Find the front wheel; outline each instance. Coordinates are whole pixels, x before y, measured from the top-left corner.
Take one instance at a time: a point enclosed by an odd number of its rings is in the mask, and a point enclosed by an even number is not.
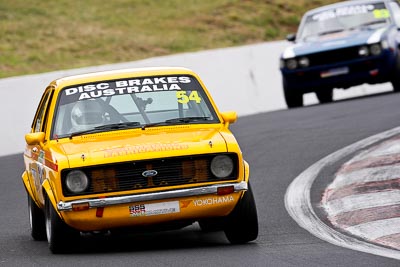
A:
[[[47,238],[51,252],[56,254],[65,252],[68,250],[72,250],[73,246],[76,246],[75,242],[78,238],[80,234],[79,232],[73,229],[66,224],[61,219],[48,198],[46,198],[45,207],[46,213],[45,211],[46,232]]]
[[[289,87],[284,78],[283,83],[283,91],[285,100],[288,108],[292,108],[299,107],[303,106],[303,93],[301,92],[299,92],[290,88]]]
[[[43,211],[38,207],[28,192],[28,202],[29,218],[31,233],[31,235],[34,240],[41,241],[46,240],[46,236],[45,217]]]
[[[333,89],[323,89],[316,92],[315,92],[318,99],[321,104],[325,103],[329,103],[333,101]]]
[[[393,89],[394,92],[400,92],[400,79],[398,78],[394,78],[391,82]]]
[[[255,201],[252,190],[249,182],[248,189],[245,193],[232,212],[227,218],[226,225],[224,231],[227,238],[231,244],[241,244],[246,243],[252,241],[256,239],[258,235],[258,219]]]

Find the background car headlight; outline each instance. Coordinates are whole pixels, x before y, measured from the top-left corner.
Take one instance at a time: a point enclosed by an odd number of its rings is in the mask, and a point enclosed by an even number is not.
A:
[[[363,46],[359,48],[358,54],[361,56],[367,56],[369,55],[369,51],[368,47],[364,46]]]
[[[211,166],[210,166],[212,174],[218,178],[224,178],[228,177],[232,173],[234,169],[234,165],[233,160],[229,157],[225,155],[219,155],[215,157],[214,157],[211,162]]]
[[[302,67],[308,67],[310,64],[309,59],[306,57],[301,57],[298,62],[299,66]]]
[[[291,70],[296,69],[298,64],[297,65],[297,60],[295,59],[290,59],[286,61],[286,67]]]
[[[89,184],[88,179],[85,173],[79,170],[73,170],[67,174],[65,181],[66,187],[67,185],[68,190],[74,193],[80,193],[86,190]]]
[[[374,44],[370,46],[370,53],[375,56],[376,56],[380,54],[381,54],[382,50],[382,49],[380,44]]]

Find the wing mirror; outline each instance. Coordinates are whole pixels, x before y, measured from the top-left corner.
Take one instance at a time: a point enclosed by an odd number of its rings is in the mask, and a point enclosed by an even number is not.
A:
[[[296,38],[296,34],[292,33],[291,33],[287,35],[286,38],[287,41],[294,42]]]
[[[29,133],[25,135],[25,140],[28,145],[38,145],[43,146],[44,141],[45,137],[45,133],[43,132],[36,132],[34,133]]]
[[[223,119],[225,124],[227,124],[228,127],[230,123],[232,123],[236,122],[237,118],[238,118],[237,113],[236,111],[228,111],[226,112],[222,112],[221,115]]]

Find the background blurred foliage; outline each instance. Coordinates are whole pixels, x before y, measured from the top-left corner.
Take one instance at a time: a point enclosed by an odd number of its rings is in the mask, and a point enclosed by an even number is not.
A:
[[[156,56],[257,43],[284,39],[287,33],[296,31],[299,22],[303,13],[309,9],[338,1],[326,0],[185,0],[114,0],[110,1],[92,0],[77,1],[65,0],[0,0],[0,78],[12,76],[105,64],[138,60]]]

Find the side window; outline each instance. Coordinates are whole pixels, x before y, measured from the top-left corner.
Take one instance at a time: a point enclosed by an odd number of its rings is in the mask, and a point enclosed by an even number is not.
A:
[[[399,29],[400,27],[400,8],[398,4],[399,3],[394,2],[390,2],[390,6],[393,14],[393,18],[394,22]]]
[[[42,97],[40,104],[36,112],[36,115],[34,120],[32,126],[34,132],[40,132],[44,130],[45,112],[46,112],[47,104],[49,101],[50,96],[51,94],[51,90],[47,90]]]

